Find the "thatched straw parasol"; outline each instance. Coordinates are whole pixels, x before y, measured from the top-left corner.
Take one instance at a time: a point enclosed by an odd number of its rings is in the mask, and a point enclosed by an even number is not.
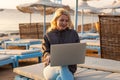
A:
[[[100,9],[102,9],[100,12],[102,13],[115,15],[120,14],[120,8],[119,10],[120,6],[120,1],[113,1],[110,5],[104,6]]]
[[[51,14],[55,12],[54,11],[57,9],[55,8],[64,7],[65,9],[66,6],[61,4],[59,4],[52,2],[49,0],[38,0],[38,1],[33,3],[25,4],[21,7],[22,6],[17,6],[17,9],[23,12],[28,12],[31,13],[36,12],[40,11],[38,12],[44,15],[44,21],[43,26],[44,24],[43,31],[44,35],[46,31],[46,16],[47,14]],[[67,8],[68,8],[69,7],[67,7]]]

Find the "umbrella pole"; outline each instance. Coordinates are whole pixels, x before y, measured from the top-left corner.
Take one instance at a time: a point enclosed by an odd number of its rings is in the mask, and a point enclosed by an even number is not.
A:
[[[74,29],[77,30],[78,22],[78,0],[76,0],[76,4],[75,15],[75,20],[74,25]]]
[[[46,31],[46,6],[44,6],[44,16],[43,29],[43,37],[45,35]]]
[[[83,28],[84,22],[84,18],[83,20],[84,16],[83,18],[84,14],[83,16],[83,10],[82,8],[81,15],[81,35],[83,35],[83,32],[84,28],[83,30],[84,26]]]
[[[31,25],[31,12],[30,14],[30,27]]]
[[[91,29],[94,29],[94,14],[91,14]]]

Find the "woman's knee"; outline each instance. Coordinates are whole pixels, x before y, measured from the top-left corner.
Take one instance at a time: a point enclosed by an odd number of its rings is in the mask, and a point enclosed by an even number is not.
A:
[[[58,73],[57,69],[53,68],[49,66],[47,66],[46,68],[45,66],[43,73],[46,80],[56,80],[57,77],[59,73]]]

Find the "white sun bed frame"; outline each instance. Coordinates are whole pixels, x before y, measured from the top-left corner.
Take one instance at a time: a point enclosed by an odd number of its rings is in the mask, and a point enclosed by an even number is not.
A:
[[[89,39],[85,39],[80,41],[82,43],[86,43],[87,47],[87,49],[96,50],[98,51],[98,55],[102,54],[101,53],[100,48],[100,40],[98,39],[91,40]]]
[[[41,43],[41,40],[39,39],[19,39],[21,40],[13,41],[6,41],[4,42],[5,46],[5,48],[6,50],[8,46],[25,46],[27,50],[29,49],[30,45],[39,44]]]

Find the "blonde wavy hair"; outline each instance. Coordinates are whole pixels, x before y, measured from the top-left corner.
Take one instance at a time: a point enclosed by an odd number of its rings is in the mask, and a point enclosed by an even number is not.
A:
[[[73,25],[71,19],[69,12],[65,9],[64,8],[61,8],[57,9],[52,20],[51,19],[51,24],[50,28],[48,28],[47,32],[57,29],[57,20],[61,15],[65,15],[68,16],[69,20],[67,27],[70,29],[73,29]]]

